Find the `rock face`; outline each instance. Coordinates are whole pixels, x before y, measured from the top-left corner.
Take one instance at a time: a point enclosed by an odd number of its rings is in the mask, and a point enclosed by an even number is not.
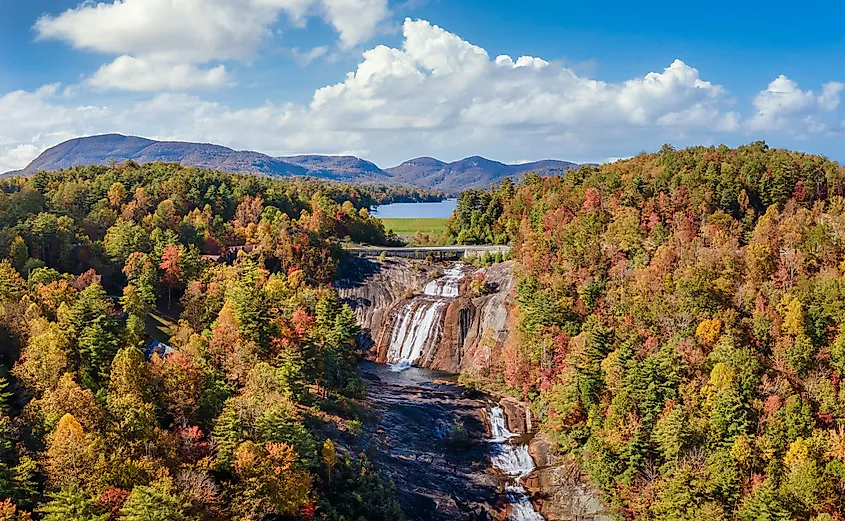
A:
[[[550,439],[540,432],[530,441],[529,452],[535,461],[538,468],[524,480],[524,486],[531,493],[536,510],[548,521],[613,521],[613,518],[607,515],[607,509],[601,501],[599,492],[589,485],[577,462],[570,460],[562,460],[553,455],[553,445]]]
[[[467,397],[453,381],[438,380],[443,375],[416,368],[400,373],[393,372],[388,368],[367,363],[362,368],[362,373],[369,386],[369,403],[380,420],[370,425],[360,439],[374,445],[378,466],[390,476],[396,485],[401,506],[407,518],[412,521],[503,521],[501,487],[499,478],[489,471],[488,446],[486,442],[488,435],[482,412],[486,402],[482,399]]]
[[[501,348],[507,337],[509,312],[512,308],[514,281],[512,274],[513,264],[508,262],[479,270],[467,266],[460,294],[467,295],[469,283],[473,278],[483,276],[491,292],[487,295],[473,298],[462,296],[449,300],[440,325],[442,329],[437,345],[426,348],[425,356],[415,365],[425,368],[457,374],[466,371],[470,372],[486,367],[496,350]],[[392,332],[398,325],[397,315],[410,297],[421,293],[427,282],[442,272],[444,267],[399,259],[390,259],[380,262],[364,259],[350,259],[342,268],[343,279],[336,283],[340,296],[355,309],[357,318],[363,329],[360,345],[366,350],[368,359],[381,363],[386,361]]]
[[[349,258],[341,267],[341,279],[334,284],[341,298],[355,310],[357,320],[362,329],[359,344],[365,351],[367,359],[374,360],[378,359],[378,351],[370,348],[384,343],[384,324],[390,321],[395,314],[397,308],[401,307],[410,296],[421,290],[435,272],[435,268],[404,259],[387,259],[383,262],[367,259]]]
[[[443,332],[439,346],[436,350],[437,356],[428,363],[427,367],[452,373],[471,372],[487,367],[493,358],[493,354],[503,346],[508,334],[508,318],[513,306],[513,297],[514,279],[512,271],[513,263],[507,262],[483,269],[469,271],[465,279],[465,287],[476,276],[483,275],[491,291],[489,295],[473,298],[465,297],[452,301],[446,311]]]
[[[504,409],[508,430],[523,435],[520,439],[528,439],[528,450],[536,466],[535,470],[521,481],[531,498],[534,507],[546,521],[613,521],[612,517],[608,516],[606,507],[601,501],[599,492],[590,486],[579,465],[575,459],[556,457],[554,441],[545,434],[534,430],[529,405],[505,396],[498,403]]]

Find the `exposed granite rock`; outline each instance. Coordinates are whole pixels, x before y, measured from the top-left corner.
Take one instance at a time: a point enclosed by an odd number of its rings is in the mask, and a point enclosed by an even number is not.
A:
[[[466,282],[462,285],[461,296],[450,301],[443,317],[441,341],[437,346],[427,350],[426,355],[417,364],[422,367],[456,374],[466,371],[472,372],[488,365],[493,354],[503,346],[508,334],[508,315],[512,307],[514,280],[512,274],[513,263],[507,262],[479,270],[467,266]],[[335,285],[341,297],[354,308],[362,331],[360,345],[366,352],[367,359],[382,363],[386,361],[391,335],[399,310],[413,295],[422,293],[427,282],[441,273],[445,266],[401,259],[388,259],[383,262],[353,258],[347,260],[342,267],[342,278]],[[469,283],[480,271],[493,292],[484,296],[472,298],[467,296]]]
[[[529,452],[538,468],[522,482],[529,492],[536,509],[547,521],[613,521],[600,499],[601,494],[589,484],[578,463],[575,459],[555,456],[554,443],[545,433],[537,433],[529,443]]]
[[[554,443],[544,432],[538,432],[532,439],[529,445],[529,452],[538,468],[553,466],[558,463],[558,459],[554,452]]]
[[[470,406],[459,414],[479,439],[478,428],[485,429],[484,402],[465,403],[452,397],[442,401],[429,389],[400,389],[371,382],[371,396],[383,419],[381,430],[373,435],[388,446],[388,460],[383,461],[400,489],[400,501],[411,519],[435,519],[433,512],[448,512],[454,519],[481,520],[506,519],[507,511],[500,488],[493,492],[494,484],[477,469],[470,471],[475,481],[480,488],[467,496],[457,492],[460,481],[443,481],[450,469],[461,469],[466,464],[451,466],[431,449],[423,448],[427,436],[392,441],[388,433],[411,432],[435,420],[429,416],[448,402],[451,415],[460,407]],[[459,297],[450,301],[443,316],[441,340],[418,362],[421,367],[452,373],[471,372],[482,370],[503,346],[508,336],[509,314],[513,308],[514,290],[513,263],[502,263],[483,270],[467,267],[467,275]],[[353,306],[362,328],[361,347],[368,349],[367,358],[382,363],[386,360],[392,329],[399,311],[413,295],[420,294],[428,281],[443,271],[444,266],[391,258],[382,263],[370,260],[350,259],[343,267],[344,279],[335,284],[342,298]],[[577,464],[556,457],[552,440],[542,433],[533,434],[537,427],[527,405],[509,397],[498,397],[511,432],[523,435],[538,468],[523,481],[535,506],[547,521],[611,521],[597,491],[588,485]],[[468,283],[481,270],[492,291],[489,295],[473,298],[468,296]],[[476,421],[469,412],[473,407],[479,415]],[[416,474],[427,468],[431,474]],[[443,486],[452,491],[444,494]]]
[[[369,386],[369,403],[379,422],[368,424],[360,439],[374,447],[379,468],[384,470],[396,485],[401,506],[410,521],[502,521],[504,508],[501,480],[489,470],[489,447],[485,441],[489,435],[483,412],[486,402],[481,398],[468,398],[454,382],[434,380],[438,374],[416,369],[396,374],[383,366],[363,364],[362,373]],[[451,431],[458,422],[467,438],[456,444]]]
[[[362,331],[359,341],[361,348],[366,350],[366,357],[371,360],[384,361],[389,335],[385,324],[389,325],[396,309],[403,305],[407,299],[415,293],[420,293],[429,279],[438,273],[436,267],[413,261],[391,258],[381,262],[369,259],[347,258],[341,267],[341,279],[334,284],[341,298],[353,308]],[[381,346],[384,352],[380,353],[378,349],[370,350],[374,346]]]
[[[505,262],[484,269],[469,273],[467,280],[471,280],[478,272],[482,272],[487,283],[492,291],[489,295],[474,298],[462,306],[459,311],[450,309],[452,316],[447,315],[447,320],[460,325],[462,318],[461,313],[465,314],[463,318],[469,325],[465,330],[465,337],[444,337],[441,347],[449,346],[453,352],[458,353],[459,362],[451,368],[457,373],[465,371],[474,372],[487,367],[493,358],[495,353],[501,350],[509,334],[508,323],[509,314],[513,308],[513,291],[515,284],[513,273],[514,262]],[[443,367],[441,370],[449,371],[451,369]]]

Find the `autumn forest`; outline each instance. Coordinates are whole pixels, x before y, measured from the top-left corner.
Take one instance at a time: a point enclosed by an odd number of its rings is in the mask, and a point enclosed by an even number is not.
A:
[[[506,183],[492,190],[463,193],[450,224],[452,235],[464,243],[513,243],[521,272],[513,330],[517,333],[500,354],[494,369],[484,376],[490,385],[529,400],[563,453],[577,461],[620,519],[709,521],[842,520],[845,506],[845,314],[845,169],[822,157],[768,148],[763,142],[734,149],[706,147],[676,150],[666,145],[660,152],[598,167],[583,167],[565,178],[528,176],[519,184]]]
[[[333,287],[344,259],[343,242],[400,246],[401,240],[370,214],[371,206],[388,202],[429,200],[438,196],[415,189],[225,174],[170,164],[88,166],[0,181],[0,518],[4,521],[248,521],[281,520],[384,521],[404,519],[393,484],[356,442],[369,418],[362,412],[368,389],[360,374],[359,328],[354,312]],[[578,467],[617,519],[645,521],[845,521],[845,236],[845,168],[823,157],[776,149],[759,142],[740,147],[663,148],[658,152],[548,177],[536,175],[461,194],[442,240],[451,244],[511,244],[516,285],[509,336],[488,365],[460,376],[462,384],[527,402],[560,457]]]

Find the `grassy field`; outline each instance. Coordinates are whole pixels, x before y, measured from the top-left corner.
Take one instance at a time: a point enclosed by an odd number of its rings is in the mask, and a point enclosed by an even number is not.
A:
[[[170,341],[170,337],[176,333],[178,326],[174,323],[159,313],[155,313],[147,316],[145,323],[145,330],[147,334],[154,339],[166,343]]]
[[[440,234],[446,230],[448,219],[444,218],[392,218],[388,219],[382,219],[386,230],[393,230],[394,233],[400,236],[411,236],[418,232]]]

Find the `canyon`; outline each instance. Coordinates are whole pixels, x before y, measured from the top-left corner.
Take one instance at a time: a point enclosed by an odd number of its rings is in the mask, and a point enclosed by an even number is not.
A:
[[[368,400],[380,419],[367,433],[376,446],[380,465],[395,482],[403,509],[411,520],[520,521],[610,521],[596,491],[585,480],[578,465],[570,459],[556,456],[552,440],[538,430],[539,422],[528,405],[508,396],[470,392],[457,384],[457,374],[488,374],[496,357],[507,342],[513,317],[515,286],[514,263],[507,262],[479,269],[463,263],[431,263],[401,259],[348,259],[335,286],[343,300],[352,306],[362,330],[358,341],[368,361],[361,370],[369,386]]]

